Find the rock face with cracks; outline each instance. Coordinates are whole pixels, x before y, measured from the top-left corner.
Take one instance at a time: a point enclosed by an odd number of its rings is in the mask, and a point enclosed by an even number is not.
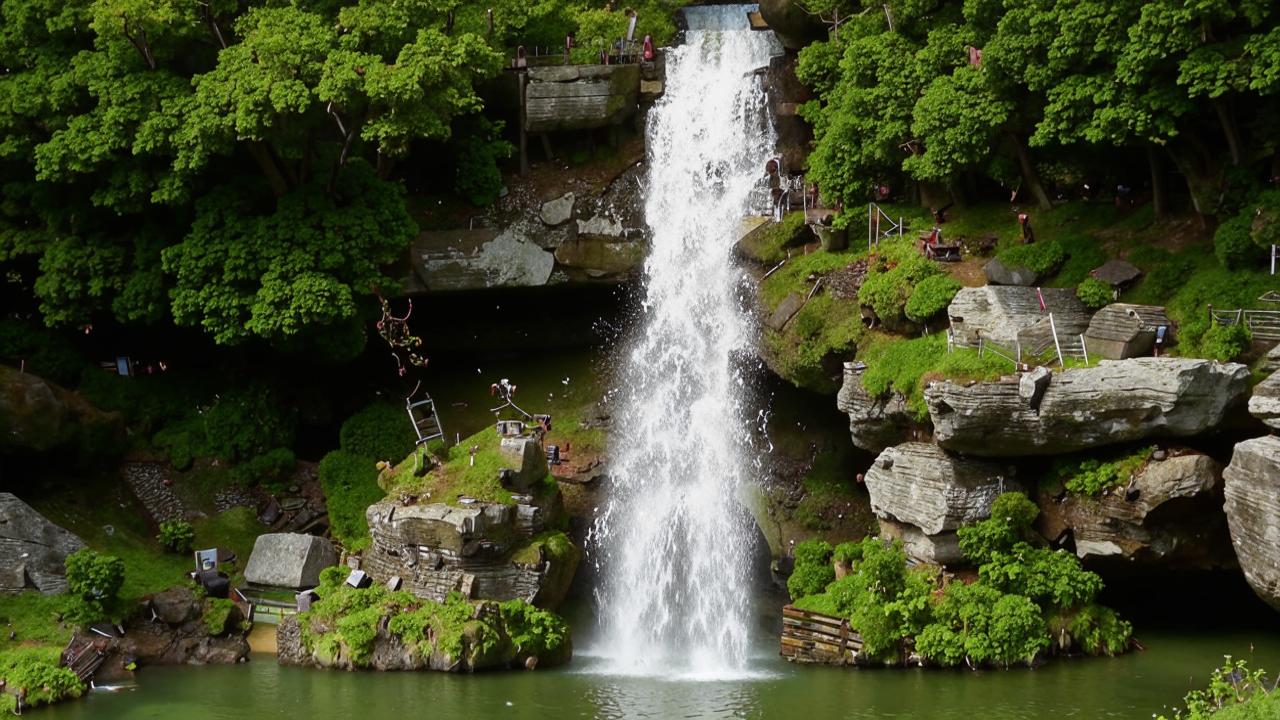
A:
[[[28,588],[34,588],[47,595],[59,594],[66,591],[65,561],[68,556],[85,547],[85,543],[76,535],[49,521],[24,502],[11,493],[0,493],[0,592],[16,592]]]
[[[874,397],[863,386],[860,372],[853,363],[844,363],[843,382],[837,397],[837,408],[848,415],[850,432],[854,446],[874,453],[906,440],[911,429],[915,424],[908,410],[905,399],[901,394],[893,392],[883,397]]]
[[[988,517],[993,500],[1002,493],[1023,489],[1014,479],[1014,468],[999,463],[963,458],[946,452],[932,443],[908,442],[885,450],[875,460],[865,477],[873,511],[880,520],[882,533],[902,539],[909,553],[921,560],[946,563],[961,559],[954,531],[962,526]]]
[[[1235,552],[1247,580],[1258,596],[1280,611],[1280,437],[1267,436],[1239,443],[1235,447],[1231,461],[1223,473],[1224,479],[1225,509]]]
[[[1100,362],[1096,367],[1067,370],[1052,376],[1035,406],[1021,395],[1019,378],[1005,378],[997,381],[962,384],[946,381],[930,384],[924,392],[938,443],[948,450],[979,456],[1000,457],[1061,454],[1152,437],[1189,437],[1211,431],[1231,413],[1240,410],[1248,394],[1249,369],[1244,365],[1195,359],[1162,357]]]

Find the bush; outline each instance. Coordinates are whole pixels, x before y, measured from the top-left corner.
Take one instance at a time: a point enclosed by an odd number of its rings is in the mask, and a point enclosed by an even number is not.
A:
[[[1149,446],[1137,450],[1127,455],[1105,462],[1093,456],[1082,460],[1066,460],[1055,463],[1054,474],[1058,480],[1062,482],[1069,491],[1085,495],[1096,496],[1104,490],[1125,485],[1131,477],[1144,467],[1154,448]]]
[[[1185,710],[1176,710],[1170,719],[1162,715],[1156,720],[1208,720],[1214,718],[1237,720],[1267,720],[1277,717],[1280,712],[1280,694],[1274,681],[1269,682],[1263,670],[1251,670],[1245,660],[1232,661],[1232,656],[1225,656],[1223,665],[1211,673],[1208,689],[1191,691],[1184,698]]]
[[[1112,302],[1113,298],[1113,292],[1111,287],[1100,280],[1090,277],[1081,281],[1076,290],[1078,298],[1090,309],[1098,309]]]
[[[949,276],[943,275],[936,275],[924,279],[913,289],[905,307],[905,313],[908,318],[916,322],[922,322],[942,312],[946,309],[961,287],[960,283]]]
[[[788,590],[793,600],[798,600],[804,597],[821,593],[835,580],[835,573],[831,563],[832,549],[829,543],[821,540],[809,540],[796,545],[794,553],[794,567],[787,583]]]
[[[385,496],[377,482],[378,472],[372,459],[341,450],[328,453],[321,461],[318,468],[319,481],[325,494],[332,534],[350,551],[361,549],[367,545],[369,541],[367,521],[365,515],[367,508]]]
[[[1223,266],[1229,269],[1239,269],[1254,264],[1263,254],[1261,249],[1251,238],[1252,212],[1246,212],[1235,216],[1222,223],[1217,229],[1214,235],[1214,253]]]
[[[1241,324],[1223,325],[1214,323],[1203,336],[1200,345],[1201,352],[1205,357],[1223,362],[1229,362],[1238,358],[1250,348],[1252,341],[1252,337],[1247,327]]]
[[[965,557],[975,563],[985,563],[998,554],[1010,551],[1016,544],[1030,537],[1031,526],[1040,512],[1038,506],[1021,493],[1004,493],[992,503],[990,518],[959,528],[957,532],[960,548]]]
[[[69,615],[74,621],[85,624],[113,618],[119,607],[119,593],[125,579],[125,563],[119,558],[100,554],[86,547],[67,557],[65,564],[69,598]]]
[[[192,551],[195,535],[194,529],[190,522],[182,520],[171,520],[160,523],[160,529],[158,540],[168,551],[179,554],[186,554]]]
[[[474,126],[470,132],[458,133],[454,144],[456,149],[455,162],[456,174],[455,191],[476,206],[488,205],[498,198],[503,188],[502,174],[498,166],[499,161],[510,157],[515,148],[501,137],[504,123],[489,121],[479,117],[470,119]]]
[[[997,258],[1007,266],[1019,266],[1026,267],[1042,277],[1049,274],[1063,263],[1066,257],[1065,250],[1059,241],[1050,241],[1016,245],[1001,251],[997,254]]]
[[[883,324],[891,328],[899,326],[908,300],[914,288],[927,278],[943,274],[935,263],[917,255],[910,255],[893,264],[883,256],[870,263],[867,274],[857,296],[860,303],[872,309]]]
[[[25,707],[31,707],[50,704],[66,699],[80,696],[85,689],[71,669],[60,666],[58,649],[30,647],[8,650],[0,653],[0,677],[6,681],[7,692],[0,696],[5,701],[0,710],[14,710],[12,693],[21,689],[26,691]]]
[[[296,467],[296,457],[291,449],[285,448],[276,448],[235,467],[236,478],[244,485],[261,485],[273,491],[280,492]]]
[[[349,418],[342,424],[339,435],[340,448],[346,452],[376,461],[385,460],[396,463],[413,452],[416,437],[405,409],[388,403],[377,402],[367,406]]]

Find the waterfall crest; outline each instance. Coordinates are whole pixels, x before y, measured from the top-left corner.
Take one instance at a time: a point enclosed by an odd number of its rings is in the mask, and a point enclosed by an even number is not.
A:
[[[751,342],[751,325],[739,297],[742,275],[731,259],[737,230],[758,188],[775,142],[758,70],[780,49],[772,33],[749,31],[745,14],[753,5],[687,7],[685,43],[667,53],[665,94],[648,116],[646,220],[653,234],[637,334],[623,359],[613,400],[614,433],[611,443],[611,498],[592,532],[593,553],[605,577],[597,593],[603,633],[597,653],[606,658],[609,672],[684,677],[725,677],[743,673],[748,650],[750,554],[755,531],[735,500],[747,479],[746,441],[750,424],[741,410],[747,388],[732,359]]]

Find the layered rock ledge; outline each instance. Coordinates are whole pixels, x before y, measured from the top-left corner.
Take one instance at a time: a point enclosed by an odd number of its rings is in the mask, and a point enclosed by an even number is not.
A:
[[[1225,509],[1233,546],[1240,565],[1249,584],[1259,596],[1274,608],[1280,611],[1280,437],[1265,436],[1236,444],[1231,462],[1223,472],[1224,479]]]
[[[1212,431],[1232,411],[1241,408],[1248,395],[1249,371],[1245,365],[1184,358],[1139,358],[1120,361],[1102,361],[1095,367],[1065,370],[1029,392],[1020,394],[1020,379],[1015,376],[989,382],[963,384],[947,381],[930,384],[924,392],[938,443],[946,449],[979,456],[1004,457],[1063,454],[1090,448],[1157,437],[1188,437]]]

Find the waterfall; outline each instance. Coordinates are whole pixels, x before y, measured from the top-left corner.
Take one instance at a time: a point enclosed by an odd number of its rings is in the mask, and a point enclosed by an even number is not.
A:
[[[746,14],[754,5],[687,7],[685,43],[666,52],[666,92],[648,116],[646,221],[653,235],[645,269],[645,292],[636,333],[622,360],[612,401],[615,431],[611,439],[610,500],[593,529],[591,544],[604,578],[597,593],[602,635],[597,653],[607,658],[608,672],[686,677],[727,677],[743,673],[748,659],[750,558],[755,530],[736,500],[747,479],[746,443],[750,424],[741,407],[748,388],[734,360],[752,340],[752,326],[743,308],[742,273],[731,260],[736,231],[758,193],[775,141],[758,72],[780,49],[772,32],[749,31]]]

